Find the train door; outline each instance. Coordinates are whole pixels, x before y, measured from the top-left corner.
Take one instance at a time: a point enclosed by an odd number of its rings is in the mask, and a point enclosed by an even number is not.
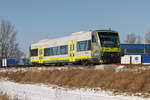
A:
[[[43,49],[42,47],[39,47],[38,50],[39,62],[39,63],[43,63],[43,58],[44,54]]]
[[[97,33],[95,32],[93,32],[92,35],[92,55],[95,60],[96,63],[102,63],[103,61],[102,62],[102,58],[101,55],[102,57],[102,52],[100,50],[101,46],[99,38]]]
[[[100,54],[100,46],[98,42],[97,36],[94,32],[92,35],[92,53],[93,57],[99,58]]]
[[[70,62],[75,62],[76,49],[76,41],[70,41],[69,44],[69,50],[68,48],[69,52],[68,52],[70,59],[69,57]]]

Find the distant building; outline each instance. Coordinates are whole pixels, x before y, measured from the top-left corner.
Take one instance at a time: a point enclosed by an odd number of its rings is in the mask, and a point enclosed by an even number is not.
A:
[[[127,55],[139,55],[146,54],[150,54],[150,44],[122,44],[120,45],[121,49],[121,53]]]

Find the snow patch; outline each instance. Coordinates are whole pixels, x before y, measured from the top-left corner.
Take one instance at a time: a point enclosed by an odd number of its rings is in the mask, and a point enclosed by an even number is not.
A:
[[[12,98],[17,97],[18,99],[25,100],[150,100],[150,98],[148,98],[146,99],[133,96],[125,96],[119,95],[115,96],[111,93],[113,92],[99,91],[97,91],[93,89],[77,89],[73,90],[60,87],[49,87],[46,85],[40,85],[22,84],[16,83],[4,80],[0,80],[0,92],[2,92],[6,93],[12,97]]]

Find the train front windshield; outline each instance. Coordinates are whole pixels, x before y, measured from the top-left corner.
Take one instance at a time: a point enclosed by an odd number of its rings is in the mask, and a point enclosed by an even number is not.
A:
[[[106,32],[98,32],[99,38],[100,38],[100,42],[103,47],[119,47],[119,38],[118,33]]]

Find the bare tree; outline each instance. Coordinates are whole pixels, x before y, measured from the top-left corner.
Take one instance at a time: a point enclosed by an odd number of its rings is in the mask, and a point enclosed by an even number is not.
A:
[[[150,32],[147,32],[145,36],[145,41],[146,43],[150,43]]]
[[[140,36],[142,35],[138,35],[136,41],[137,44],[141,44],[143,40],[144,39]]]
[[[130,33],[126,35],[126,38],[125,43],[131,44],[135,44],[137,39],[137,38],[136,34],[132,33]]]
[[[17,33],[14,28],[14,24],[13,26],[9,21],[1,20],[0,23],[0,58],[13,58],[18,59],[23,55],[23,51],[22,53],[17,42],[16,41],[16,35]]]

